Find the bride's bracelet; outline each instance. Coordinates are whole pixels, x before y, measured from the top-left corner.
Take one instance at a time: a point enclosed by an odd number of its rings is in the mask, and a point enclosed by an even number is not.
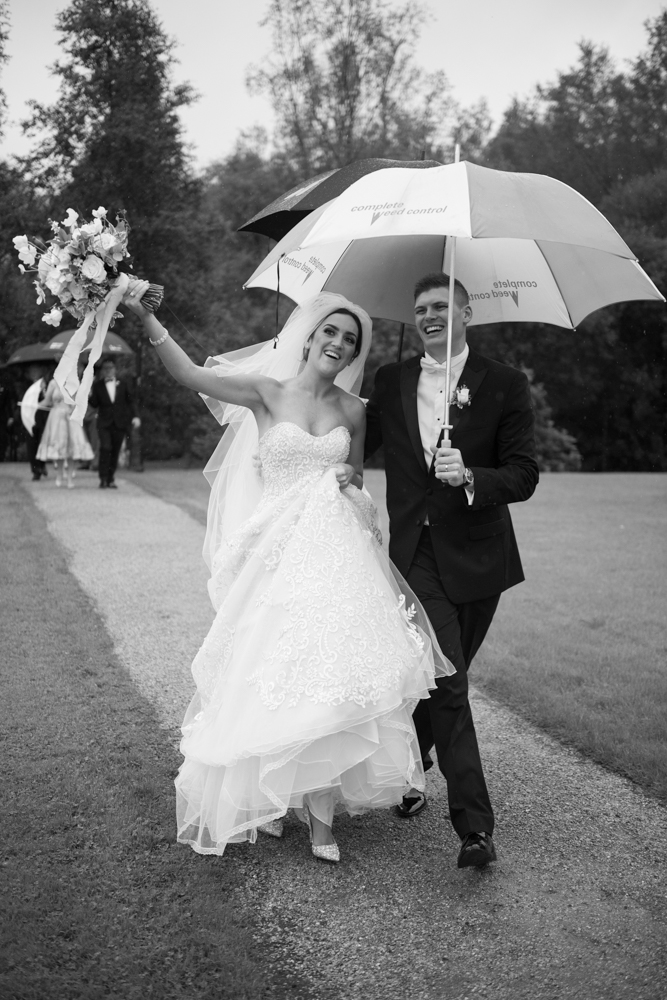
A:
[[[153,347],[157,347],[164,343],[168,339],[169,335],[168,330],[167,332],[166,328],[164,333],[159,339],[154,341],[149,338],[149,342]]]

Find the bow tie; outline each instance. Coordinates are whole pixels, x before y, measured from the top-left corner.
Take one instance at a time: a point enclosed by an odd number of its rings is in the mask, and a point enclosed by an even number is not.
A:
[[[422,371],[432,374],[436,374],[445,377],[446,375],[446,364],[429,361],[425,357],[421,357],[420,363]],[[451,365],[450,374],[453,375],[456,373],[454,365]]]

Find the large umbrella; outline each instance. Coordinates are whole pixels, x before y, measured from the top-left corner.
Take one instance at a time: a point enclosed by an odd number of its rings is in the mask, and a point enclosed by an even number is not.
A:
[[[389,167],[400,167],[406,169],[426,169],[442,165],[437,161],[431,160],[405,161],[377,158],[369,158],[356,161],[341,168],[323,173],[298,185],[272,202],[241,227],[238,230],[261,234],[279,241],[299,222],[314,210],[338,196],[357,180],[364,176]]]
[[[473,311],[471,325],[498,322],[543,322],[574,329],[588,314],[611,303],[641,299],[665,300],[617,232],[594,206],[567,185],[547,176],[496,171],[462,161],[420,172],[391,167],[360,179],[337,198],[305,218],[269,254],[244,286],[278,288],[298,304],[323,290],[340,292],[364,307],[374,317],[413,323],[413,288],[415,280],[426,273],[442,271],[460,279],[469,292]],[[452,314],[450,310],[447,367],[450,363]]]
[[[57,354],[54,358],[54,351],[49,348],[48,344],[40,343],[35,343],[18,348],[10,357],[4,367],[42,362],[53,362],[58,359]]]
[[[105,337],[101,354],[106,354],[114,356],[123,355],[132,356],[134,352],[124,339],[117,334],[108,331]],[[63,331],[55,335],[48,343],[47,347],[52,355],[63,352],[70,340],[77,331],[74,329]],[[94,334],[94,330],[90,330],[87,339],[82,351],[87,351],[91,348]]]

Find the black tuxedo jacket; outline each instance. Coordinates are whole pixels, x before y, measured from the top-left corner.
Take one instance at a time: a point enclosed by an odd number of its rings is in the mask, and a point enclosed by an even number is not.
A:
[[[474,503],[470,506],[464,489],[441,484],[426,463],[419,430],[417,408],[417,386],[421,370],[419,357],[379,368],[367,407],[366,457],[384,445],[390,534],[389,555],[401,573],[407,576],[426,517],[441,578],[446,594],[454,604],[461,604],[493,596],[525,579],[507,504],[528,499],[534,492],[539,476],[535,455],[534,422],[528,379],[522,372],[484,357],[471,350],[458,383],[470,389],[471,405],[460,409],[452,405],[450,413],[452,447],[458,448],[474,476]]]
[[[128,429],[135,414],[134,402],[129,388],[123,380],[117,380],[115,399],[112,404],[104,380],[98,380],[92,385],[89,401],[92,406],[98,409],[98,428],[104,429],[113,426],[123,430]]]

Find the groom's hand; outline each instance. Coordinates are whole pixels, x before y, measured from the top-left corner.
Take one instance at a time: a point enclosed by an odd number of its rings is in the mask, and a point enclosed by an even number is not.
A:
[[[459,450],[451,447],[441,447],[435,450],[435,474],[437,478],[445,484],[455,487],[462,486],[464,482],[465,463]]]

